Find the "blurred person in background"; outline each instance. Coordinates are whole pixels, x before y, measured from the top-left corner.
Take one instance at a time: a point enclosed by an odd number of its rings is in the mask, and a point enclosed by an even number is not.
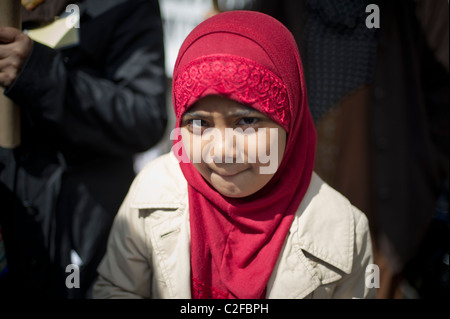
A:
[[[223,11],[240,10],[251,9],[256,0],[159,0],[163,27],[165,54],[165,69],[167,85],[166,98],[166,108],[168,115],[167,129],[159,143],[148,151],[136,154],[134,158],[134,168],[136,173],[140,172],[147,163],[161,155],[167,153],[173,147],[169,137],[171,128],[175,125],[175,116],[173,112],[171,87],[173,70],[177,55],[182,43],[186,37],[196,26],[207,18]]]
[[[0,179],[1,201],[0,220],[7,263],[7,273],[0,280],[0,296],[6,297],[59,298],[89,298],[91,286],[96,277],[96,268],[104,253],[107,239],[113,219],[135,175],[133,168],[133,154],[147,150],[155,145],[163,135],[166,124],[163,32],[158,0],[116,0],[106,1],[84,0],[73,4],[68,0],[23,1],[23,31],[11,28],[0,28],[0,85],[4,94],[17,104],[21,110],[22,144],[14,150],[0,148]],[[77,22],[63,31],[63,18]],[[78,268],[78,275],[74,267],[66,269],[69,264]]]
[[[414,0],[395,1],[347,0],[341,1],[285,0],[281,1],[257,0],[253,9],[268,13],[283,22],[294,33],[304,61],[311,110],[318,133],[318,145],[315,169],[324,180],[346,196],[368,216],[374,243],[375,263],[379,266],[381,279],[378,298],[449,297],[448,276],[448,181],[449,161],[448,154],[449,132],[449,13],[447,0],[432,1]],[[370,4],[377,4],[378,14],[370,8]]]
[[[184,39],[190,31],[207,18],[213,7],[212,0],[159,0],[162,21],[165,57],[165,62],[166,100],[166,111],[168,116],[166,130],[157,145],[150,149],[144,152],[136,154],[134,158],[134,168],[136,173],[140,172],[147,163],[161,155],[166,153],[172,148],[172,143],[169,138],[175,119],[175,115],[173,113],[171,83],[174,64],[180,47]]]

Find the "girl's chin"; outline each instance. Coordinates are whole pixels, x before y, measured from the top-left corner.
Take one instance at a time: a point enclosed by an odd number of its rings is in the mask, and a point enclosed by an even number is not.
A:
[[[260,188],[257,184],[258,180],[252,183],[252,178],[251,173],[248,169],[244,171],[239,173],[231,176],[225,176],[214,173],[211,174],[209,183],[220,193],[224,196],[232,198],[241,198],[249,196],[255,193],[264,186],[263,184]]]

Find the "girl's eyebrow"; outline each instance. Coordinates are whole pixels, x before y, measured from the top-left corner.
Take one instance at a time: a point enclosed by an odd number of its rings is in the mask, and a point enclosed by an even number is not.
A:
[[[184,113],[183,117],[198,118],[211,118],[211,114],[209,112],[203,111],[188,111]]]
[[[249,108],[248,109],[244,109],[238,110],[234,112],[230,112],[227,116],[232,117],[237,117],[254,116],[259,114],[261,113],[253,109]]]
[[[253,116],[258,115],[261,113],[256,110],[250,108],[248,109],[244,109],[233,111],[229,113],[226,114],[227,117],[238,117]],[[184,113],[183,117],[200,118],[211,118],[212,116],[210,112],[204,111],[188,111]]]

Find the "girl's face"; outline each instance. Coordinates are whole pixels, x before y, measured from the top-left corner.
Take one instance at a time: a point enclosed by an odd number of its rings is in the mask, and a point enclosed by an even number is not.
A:
[[[207,182],[223,195],[228,197],[237,198],[245,197],[254,194],[265,186],[275,174],[282,159],[286,144],[286,131],[278,124],[264,114],[252,108],[243,105],[233,100],[214,95],[210,95],[201,99],[183,115],[181,122],[183,143],[191,161],[195,167]]]

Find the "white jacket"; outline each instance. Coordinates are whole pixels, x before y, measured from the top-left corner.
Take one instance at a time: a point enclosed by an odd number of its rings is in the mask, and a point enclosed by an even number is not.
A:
[[[106,254],[98,269],[99,278],[94,287],[93,298],[172,298],[183,299],[190,298],[190,235],[187,184],[175,156],[170,152],[148,164],[136,178],[116,217],[110,236]],[[266,298],[362,298],[375,297],[375,288],[368,288],[366,284],[366,267],[372,263],[372,250],[367,218],[345,198],[326,184],[314,173],[309,188],[298,210],[267,287]]]

